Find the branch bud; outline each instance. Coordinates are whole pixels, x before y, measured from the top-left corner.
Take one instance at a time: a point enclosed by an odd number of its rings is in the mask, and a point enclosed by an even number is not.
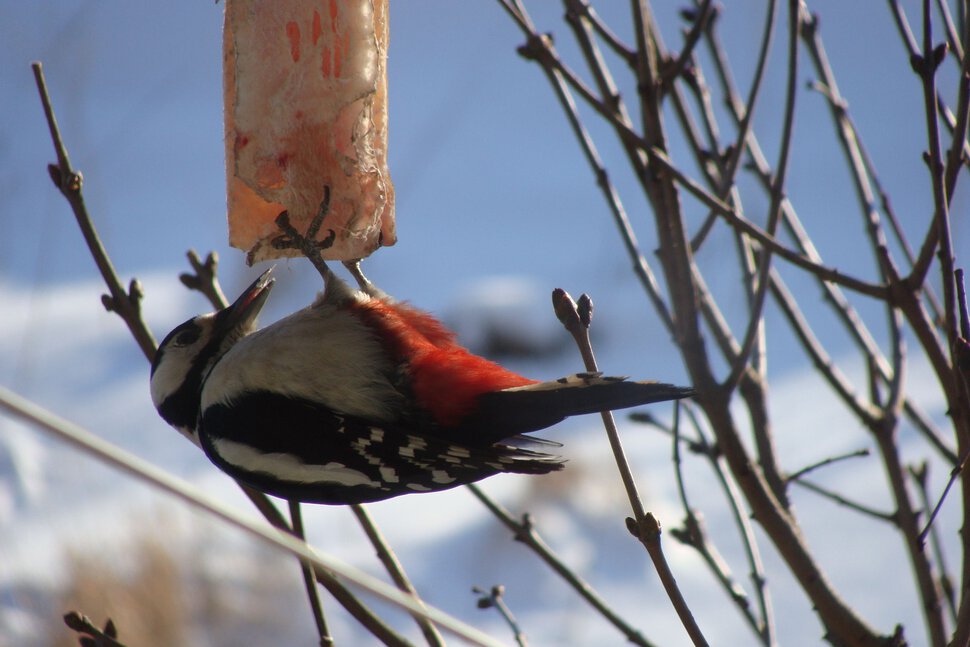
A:
[[[566,291],[560,288],[555,288],[552,293],[552,302],[555,314],[559,320],[568,331],[578,330],[581,325],[582,325],[576,303]]]
[[[589,328],[593,314],[593,303],[591,298],[588,294],[584,293],[580,296],[578,303],[578,313],[580,321],[584,328]]]

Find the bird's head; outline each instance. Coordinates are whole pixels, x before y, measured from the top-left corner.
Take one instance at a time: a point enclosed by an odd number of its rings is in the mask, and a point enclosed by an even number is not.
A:
[[[204,380],[214,365],[235,343],[255,330],[257,317],[267,298],[274,281],[269,276],[271,270],[267,270],[242,293],[230,306],[217,312],[196,316],[173,329],[160,344],[151,366],[150,389],[153,402],[162,419],[196,442],[196,426],[199,414],[201,392]]]

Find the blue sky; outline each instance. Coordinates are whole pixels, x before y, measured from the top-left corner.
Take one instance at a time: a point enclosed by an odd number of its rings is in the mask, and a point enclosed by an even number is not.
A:
[[[397,192],[398,245],[375,254],[364,268],[386,290],[447,317],[483,276],[508,275],[530,279],[542,309],[553,286],[592,294],[604,321],[617,319],[624,330],[645,332],[614,372],[683,375],[679,362],[635,282],[602,198],[540,70],[514,53],[524,38],[496,2],[392,2],[390,56],[390,165]],[[58,1],[4,4],[0,29],[0,185],[3,195],[0,217],[17,231],[0,239],[0,275],[21,286],[43,286],[97,275],[62,197],[49,184],[44,167],[54,158],[28,65],[42,59],[72,161],[85,175],[88,207],[123,278],[165,268],[181,272],[185,249],[217,250],[223,261],[222,278],[230,294],[247,283],[253,272],[244,268],[242,253],[226,247],[221,101],[221,6],[203,2],[161,6],[145,2]],[[813,2],[822,17],[823,36],[853,114],[908,231],[921,234],[927,218],[928,181],[919,156],[926,144],[917,83],[885,9],[870,11],[858,3]],[[822,99],[802,88],[788,192],[829,263],[873,277],[871,255],[857,253],[863,227]],[[750,79],[754,46],[763,20],[761,3],[743,2],[724,12],[722,32],[743,91]],[[648,257],[655,244],[650,215],[608,130],[588,120]],[[775,160],[784,86],[783,15],[754,125],[769,158]],[[743,294],[732,274],[716,271],[732,243],[722,228],[699,258],[729,317]],[[266,314],[274,318],[306,302],[319,283],[301,263],[288,262],[284,274],[301,277],[276,292]],[[553,31],[564,58],[583,72],[558,2],[534,2],[530,8],[540,31]],[[598,10],[624,37],[629,35],[627,3],[606,2]],[[679,45],[674,3],[656,3],[670,49]],[[823,314],[816,324],[838,354],[846,343]],[[785,351],[776,355],[774,367],[788,371],[805,364],[800,354]],[[762,221],[766,202],[757,197],[748,200],[749,217]],[[670,143],[674,158],[689,167],[686,153],[675,137]],[[956,219],[956,248],[966,247],[966,228]],[[694,204],[687,207],[695,226],[706,214]],[[813,79],[803,52],[800,80]],[[633,90],[617,71],[628,98]],[[953,208],[967,212],[962,197]]]
[[[185,249],[220,252],[225,290],[233,295],[258,271],[243,267],[243,253],[227,248],[221,110],[221,6],[208,2],[156,3],[115,0],[38,0],[0,4],[0,303],[8,353],[0,358],[0,381],[164,462],[186,461],[190,448],[170,444],[160,421],[146,445],[132,439],[124,422],[151,416],[147,385],[119,379],[144,370],[143,361],[114,317],[101,311],[97,274],[66,204],[47,179],[45,165],[55,159],[28,64],[41,59],[72,161],[85,174],[87,203],[121,277],[147,278],[147,320],[159,338],[171,326],[206,306],[199,296],[180,294],[175,275],[185,269]],[[392,0],[389,64],[391,171],[397,194],[398,245],[377,252],[364,268],[388,292],[457,321],[468,313],[485,280],[511,275],[535,297],[519,310],[544,335],[560,335],[547,304],[553,286],[594,295],[602,363],[609,372],[678,381],[684,377],[679,360],[633,278],[603,200],[539,68],[514,53],[524,38],[494,1]],[[809,5],[822,16],[822,33],[843,93],[907,232],[920,237],[930,216],[929,181],[920,155],[926,144],[919,86],[883,5],[827,0]],[[824,101],[803,84],[813,78],[802,49],[795,146],[787,191],[829,264],[872,278],[875,265],[860,243],[864,230]],[[746,91],[764,3],[742,1],[729,5],[722,18],[725,43],[738,68],[736,81]],[[776,158],[784,90],[784,15],[754,125],[770,160]],[[648,257],[654,247],[650,215],[607,131],[589,121]],[[320,281],[304,262],[281,262],[267,321],[308,302]],[[723,298],[731,321],[739,320],[743,293],[730,274],[716,271],[732,244],[722,228],[698,258],[713,289]],[[540,31],[553,31],[563,58],[581,70],[559,2],[536,0],[530,6]],[[798,375],[808,364],[779,327],[771,327],[772,375]],[[837,358],[849,346],[821,311],[818,288],[809,287],[804,305]],[[959,192],[953,205],[956,252],[970,250],[967,198]],[[669,48],[679,47],[678,3],[658,2],[656,8]],[[811,430],[799,428],[779,440],[794,464],[811,453]],[[531,375],[550,378],[579,368],[575,355],[527,365]],[[627,38],[627,2],[599,2],[599,11]],[[61,366],[72,340],[100,354],[96,363]],[[94,395],[112,388],[132,398],[117,411],[104,411]],[[67,301],[81,319],[75,341],[61,306]],[[751,197],[748,216],[761,222],[766,204]],[[687,164],[683,146],[672,139],[672,157]],[[688,217],[696,224],[707,214],[689,204]],[[799,401],[787,382],[785,404]]]
[[[226,248],[221,111],[221,6],[203,2],[161,6],[144,2],[57,2],[5,3],[0,28],[0,184],[3,220],[17,229],[0,240],[0,275],[23,286],[40,286],[96,275],[65,204],[49,183],[44,168],[53,156],[28,63],[42,59],[72,162],[85,173],[88,205],[122,277],[167,268],[182,269],[185,249],[218,250],[223,260],[223,278],[230,293],[248,281],[240,253]],[[499,274],[531,277],[543,293],[556,286],[591,292],[600,305],[636,301],[642,324],[655,331],[656,321],[645,306],[593,178],[538,67],[521,59],[514,50],[524,39],[496,2],[392,2],[390,57],[390,165],[397,192],[399,244],[374,255],[365,268],[389,292],[441,313],[480,277]],[[852,113],[909,232],[920,235],[927,218],[928,179],[918,155],[926,146],[918,87],[886,10],[830,1],[812,3]],[[862,226],[822,99],[802,88],[788,192],[829,263],[871,277],[875,268],[868,254],[857,253]],[[742,92],[749,82],[754,46],[763,21],[761,3],[742,2],[724,12],[722,30]],[[769,159],[775,160],[784,88],[784,16],[754,124]],[[608,131],[589,121],[648,257],[654,246],[648,206],[637,192]],[[582,72],[558,3],[534,2],[530,8],[541,31],[553,31],[564,58]],[[730,243],[723,231],[699,257],[711,283],[729,303],[741,298],[740,288],[716,268]],[[680,25],[674,3],[656,3],[670,49],[678,47]],[[621,35],[629,37],[626,3],[606,2],[598,9]],[[298,304],[313,287],[305,285],[288,303],[275,296],[283,311]],[[749,217],[761,221],[765,204],[749,197]],[[686,153],[674,137],[671,154],[689,169]],[[966,247],[966,229],[956,217],[956,248]],[[799,80],[813,79],[803,52]],[[695,224],[706,215],[694,204],[687,211]],[[286,270],[305,277],[303,264],[289,262]],[[953,208],[967,212],[962,197]]]

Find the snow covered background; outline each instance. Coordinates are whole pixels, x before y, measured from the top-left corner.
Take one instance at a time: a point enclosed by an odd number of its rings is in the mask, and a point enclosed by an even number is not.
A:
[[[223,286],[233,296],[258,272],[225,245],[221,107],[221,7],[206,3],[43,0],[0,7],[0,382],[252,514],[236,487],[157,417],[148,398],[146,363],[121,322],[100,307],[101,283],[63,200],[48,181],[44,166],[54,158],[28,63],[42,59],[72,162],[84,172],[87,203],[120,275],[144,281],[146,320],[158,336],[206,306],[201,296],[185,291],[176,280],[188,248],[221,253]],[[597,358],[607,372],[684,382],[684,370],[630,272],[601,197],[540,71],[514,54],[523,38],[496,3],[392,1],[390,65],[390,162],[397,193],[399,243],[366,262],[367,274],[385,290],[442,315],[474,349],[488,348],[497,328],[544,351],[531,359],[509,359],[508,366],[537,377],[553,378],[582,366],[547,305],[552,287],[594,296]],[[0,416],[0,645],[44,645],[62,611],[53,601],[79,555],[98,555],[124,571],[131,544],[147,537],[161,542],[218,592],[221,606],[249,611],[266,634],[249,643],[313,644],[313,628],[295,565],[10,418]],[[536,560],[465,491],[385,501],[369,507],[426,600],[506,641],[512,638],[494,611],[477,611],[471,587],[505,584],[507,601],[534,645],[622,644],[624,639]],[[628,507],[595,417],[564,423],[555,433],[571,462],[565,473],[540,479],[499,476],[484,486],[515,513],[532,512],[542,536],[622,614],[657,645],[688,644],[645,555],[622,527]],[[928,187],[920,156],[925,141],[918,89],[888,16],[857,3],[813,2],[843,90],[899,212],[913,233],[925,222]],[[839,589],[870,623],[887,633],[901,621],[913,645],[925,640],[902,543],[876,523],[795,488],[792,492],[809,541]],[[790,194],[829,258],[840,259],[840,268],[872,275],[870,259],[850,251],[860,226],[820,98],[802,95]],[[815,382],[805,360],[784,333],[768,334],[779,350],[772,360],[772,405],[784,467],[793,470],[835,453],[872,446],[867,436]],[[668,556],[700,625],[714,645],[749,644],[753,638],[695,554],[667,536]],[[625,422],[622,431],[648,508],[671,528],[682,518],[671,475],[669,439],[651,430]],[[315,506],[306,513],[311,544],[377,575],[381,570],[349,511]],[[778,623],[785,644],[815,644],[822,633],[808,603],[762,540]],[[722,552],[746,587],[745,565],[724,503],[700,460],[693,459],[691,503],[702,510]],[[825,469],[825,486],[887,511],[886,483],[873,458]],[[267,323],[304,304],[319,286],[314,273],[294,260],[277,266],[278,282],[263,319]],[[762,7],[743,2],[724,14],[726,43],[741,70],[750,70],[750,42],[760,30]],[[778,50],[755,124],[769,151],[779,128],[784,67]],[[564,58],[573,52],[560,3],[532,2],[540,30],[554,30]],[[192,645],[240,645],[230,620],[216,627],[195,616],[190,628]],[[909,381],[924,408],[940,421],[944,410],[928,370],[916,364]],[[340,644],[366,642],[352,620],[336,610],[328,615]],[[626,193],[644,250],[653,249],[650,224],[636,193]],[[601,147],[621,190],[631,187],[614,148],[601,137]],[[957,250],[968,250],[965,197],[954,204]],[[599,8],[613,25],[626,25],[626,2]],[[837,357],[848,350],[823,319],[819,331]],[[656,3],[660,24],[675,25],[675,3]],[[924,457],[921,444],[904,434],[903,447],[912,461]],[[399,629],[419,638],[409,619],[389,610]],[[741,303],[741,286],[712,284]],[[933,492],[939,491],[945,470],[935,468]],[[946,514],[941,528],[955,533],[955,519]],[[666,29],[669,47],[680,46],[673,29]],[[845,368],[863,385],[861,366]]]

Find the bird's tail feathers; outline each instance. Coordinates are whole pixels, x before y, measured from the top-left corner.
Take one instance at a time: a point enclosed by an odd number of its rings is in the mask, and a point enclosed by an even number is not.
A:
[[[544,450],[557,449],[563,447],[562,443],[542,438],[521,434],[502,439],[500,444],[511,448],[536,452],[543,452]]]
[[[498,456],[498,463],[492,465],[502,472],[524,474],[544,474],[563,469],[566,461],[560,457],[524,447],[531,440],[533,446],[560,445],[541,439],[534,439],[521,436],[516,436],[494,444],[493,449]]]
[[[579,373],[555,380],[505,390],[504,393],[515,393],[530,405],[543,409],[555,410],[567,416],[626,408],[688,397],[694,394],[694,389],[670,384],[651,381],[629,381],[623,377],[602,376],[598,373]]]

